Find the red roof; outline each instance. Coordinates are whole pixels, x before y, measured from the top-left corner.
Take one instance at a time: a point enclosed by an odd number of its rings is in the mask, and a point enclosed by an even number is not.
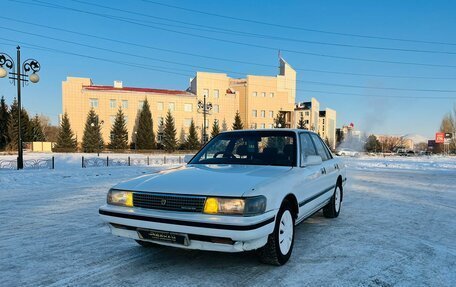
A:
[[[187,95],[191,94],[186,91],[176,90],[156,89],[148,88],[144,88],[128,87],[116,88],[112,86],[111,86],[90,85],[92,86],[83,86],[83,88],[87,90],[102,91],[122,91],[141,92],[156,93],[160,94],[179,95]]]

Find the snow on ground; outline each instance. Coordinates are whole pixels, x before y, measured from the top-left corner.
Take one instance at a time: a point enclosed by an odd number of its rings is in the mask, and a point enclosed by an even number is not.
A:
[[[104,203],[107,190],[115,183],[136,176],[156,171],[165,167],[136,167],[66,168],[51,170],[0,171],[1,200],[0,217],[0,286],[262,286],[453,286],[456,282],[456,176],[456,158],[366,158],[344,158],[348,168],[348,181],[340,217],[332,220],[324,218],[320,212],[297,227],[293,254],[286,266],[276,267],[259,264],[254,253],[230,254],[184,250],[167,247],[144,249],[131,240],[111,236],[108,227],[98,218],[98,207]]]

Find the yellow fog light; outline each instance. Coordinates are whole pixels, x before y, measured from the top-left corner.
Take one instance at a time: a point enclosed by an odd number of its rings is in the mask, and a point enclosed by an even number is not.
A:
[[[110,204],[123,206],[132,207],[133,205],[133,194],[132,192],[117,190],[110,190],[108,193],[107,199],[107,203]]]
[[[215,198],[207,198],[205,204],[204,209],[204,213],[214,214],[218,213],[218,200]]]

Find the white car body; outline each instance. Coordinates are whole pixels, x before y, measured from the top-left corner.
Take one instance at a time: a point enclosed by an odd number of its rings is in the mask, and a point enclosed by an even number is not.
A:
[[[159,198],[164,196],[166,205],[166,196],[177,196],[203,198],[217,196],[242,198],[262,195],[266,197],[266,208],[264,213],[253,216],[225,215],[215,215],[196,212],[175,211],[134,207],[126,207],[107,204],[99,208],[100,215],[109,225],[113,234],[137,240],[143,240],[137,229],[155,230],[188,235],[188,240],[183,244],[151,240],[155,243],[183,248],[230,252],[238,252],[258,249],[266,244],[269,236],[274,230],[277,214],[285,198],[293,202],[293,206],[296,210],[296,224],[309,217],[328,203],[334,193],[335,187],[338,183],[341,189],[345,185],[346,177],[344,165],[332,155],[329,160],[316,162],[311,165],[304,165],[305,159],[301,157],[299,139],[301,133],[312,133],[304,130],[280,129],[294,133],[297,139],[296,166],[237,165],[225,164],[220,165],[206,164],[192,164],[147,175],[117,185],[112,189],[131,191],[135,193],[150,194]]]

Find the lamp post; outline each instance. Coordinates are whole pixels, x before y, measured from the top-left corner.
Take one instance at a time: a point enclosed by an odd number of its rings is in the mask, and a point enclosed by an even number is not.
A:
[[[203,113],[203,143],[204,145],[207,141],[207,129],[206,118],[207,114],[209,114],[212,109],[213,108],[212,103],[207,103],[206,98],[207,100],[207,96],[205,93],[204,96],[203,101],[199,100],[198,103],[198,112]]]
[[[9,75],[9,80],[10,78],[12,84],[17,86],[18,110],[18,148],[17,169],[23,169],[23,150],[22,143],[21,120],[21,112],[22,108],[21,103],[21,85],[24,86],[28,82],[37,83],[40,79],[37,73],[40,69],[40,65],[38,61],[33,59],[28,59],[21,63],[20,52],[20,46],[17,46],[17,52],[16,67],[13,59],[9,55],[5,53],[0,53],[0,78],[3,78]],[[27,74],[31,72],[33,73],[30,76]],[[11,71],[9,73],[7,69]]]

